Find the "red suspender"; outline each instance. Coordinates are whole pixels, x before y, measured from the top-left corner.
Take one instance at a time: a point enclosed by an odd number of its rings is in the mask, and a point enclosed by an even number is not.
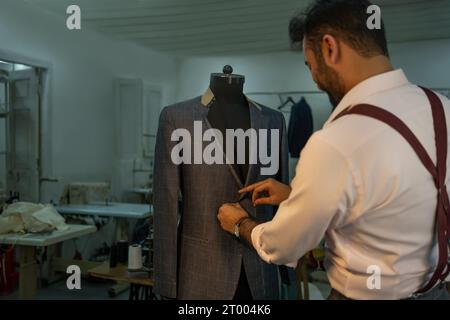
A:
[[[445,115],[442,103],[437,95],[429,89],[423,88],[431,106],[433,118],[437,156],[437,164],[435,165],[423,146],[412,132],[403,121],[393,114],[381,108],[372,105],[364,104],[356,105],[341,112],[333,121],[350,114],[356,114],[370,117],[385,123],[401,134],[414,150],[424,166],[433,177],[437,191],[436,224],[438,239],[439,255],[437,267],[430,281],[422,288],[415,293],[418,294],[424,293],[432,289],[439,280],[443,281],[449,273],[450,269],[448,249],[450,228],[449,205],[450,203],[447,188],[445,182],[446,175],[447,145],[447,129]]]

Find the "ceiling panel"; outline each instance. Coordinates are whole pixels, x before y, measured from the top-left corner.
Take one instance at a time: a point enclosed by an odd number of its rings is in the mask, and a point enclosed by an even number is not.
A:
[[[174,55],[202,55],[247,54],[290,50],[287,29],[290,18],[310,2],[305,0],[135,0],[23,0],[63,16],[68,5],[77,4],[81,6],[83,25],[121,41],[131,41],[143,46]],[[386,24],[388,40],[392,42],[400,42],[446,38],[450,38],[450,0],[380,0],[372,2],[381,6],[383,18]]]

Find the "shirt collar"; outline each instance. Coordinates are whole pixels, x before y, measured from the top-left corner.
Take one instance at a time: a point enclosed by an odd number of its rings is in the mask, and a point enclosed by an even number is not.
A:
[[[208,86],[208,88],[205,93],[201,96],[201,103],[203,106],[208,108],[214,101],[215,99],[214,94],[210,88]],[[260,112],[262,108],[260,105],[247,97],[247,96],[244,95],[249,104],[255,106]]]
[[[324,125],[324,129],[333,121],[336,116],[348,107],[362,102],[368,97],[380,92],[409,84],[409,82],[402,69],[397,69],[397,70],[386,72],[369,78],[363,81],[351,89],[344,97],[332,113],[328,120]]]

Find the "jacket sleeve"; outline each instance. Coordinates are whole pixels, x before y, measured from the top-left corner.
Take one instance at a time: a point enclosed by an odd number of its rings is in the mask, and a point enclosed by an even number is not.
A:
[[[178,214],[178,204],[180,185],[180,166],[173,163],[171,159],[171,154],[173,147],[178,143],[170,141],[172,133],[175,128],[170,118],[170,113],[166,107],[162,112],[160,116],[156,142],[153,181],[153,187],[154,199],[153,203],[154,213],[154,291],[162,296],[170,298],[176,298],[177,294],[177,236]]]
[[[288,198],[281,203],[275,217],[269,222],[258,225],[252,230],[252,244],[262,259],[267,262],[282,265],[292,265],[307,252],[315,248],[321,241],[332,222],[336,225],[338,221],[342,221],[354,205],[359,193],[355,179],[359,174],[351,160],[337,148],[322,137],[320,133],[316,133],[311,138],[303,150],[299,161],[297,165],[296,174],[291,183],[292,190]]]

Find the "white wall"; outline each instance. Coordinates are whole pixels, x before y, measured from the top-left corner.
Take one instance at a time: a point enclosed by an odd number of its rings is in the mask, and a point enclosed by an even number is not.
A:
[[[305,68],[303,61],[302,54],[287,52],[285,53],[279,53],[233,57],[201,57],[189,58],[182,60],[180,71],[178,98],[184,99],[196,94],[202,93],[207,88],[209,81],[210,73],[215,72],[221,72],[224,65],[229,64],[233,67],[234,73],[245,75],[246,81],[244,90],[247,92],[252,91],[287,91],[303,89],[306,90],[315,90],[314,84],[304,70]]]
[[[221,72],[224,65],[228,64],[232,66],[235,74],[241,74],[246,77],[244,89],[245,93],[258,92],[279,92],[302,91],[319,91],[311,78],[308,70],[304,63],[302,54],[290,52],[235,57],[200,57],[184,59],[181,64],[180,69],[178,92],[178,100],[182,100],[202,94],[208,86],[211,72]],[[326,94],[309,94],[304,96],[311,105],[315,122],[315,128],[320,129],[322,122],[329,115],[330,109],[330,105]],[[269,107],[276,107],[280,105],[280,98],[276,95],[249,95],[250,98]],[[296,101],[300,99],[301,95],[291,95]],[[287,122],[289,119],[289,114],[285,114]],[[285,99],[290,95],[285,95],[281,97]],[[290,109],[288,105],[284,110],[287,111]]]
[[[440,40],[434,40],[408,43],[394,44],[389,47],[392,60],[395,66],[403,69],[411,82],[413,83],[432,88],[450,88],[450,39],[442,39]]]
[[[113,79],[117,77],[143,78],[147,83],[161,87],[163,91],[163,104],[174,103],[177,68],[177,62],[173,59],[131,44],[123,43],[86,30],[76,31],[67,31],[64,17],[45,12],[38,8],[18,0],[2,0],[0,4],[0,60],[4,55],[31,58],[49,64],[51,68],[49,103],[51,107],[51,126],[42,129],[51,133],[50,151],[44,153],[45,164],[53,164],[44,174],[63,178],[59,183],[47,183],[43,185],[43,201],[57,200],[65,184],[74,181],[111,181],[115,148],[114,129],[114,106]]]
[[[302,53],[285,52],[268,54],[234,57],[200,57],[183,59],[180,69],[179,85],[177,97],[179,101],[201,94],[208,87],[210,72],[220,72],[225,64],[232,65],[236,73],[246,75],[245,92],[260,92],[313,91],[317,89],[304,62]],[[450,87],[450,39],[397,44],[390,45],[391,56],[395,67],[403,68],[410,80],[415,83],[431,87]],[[330,113],[330,106],[326,94],[320,95],[304,95],[312,107],[315,120],[315,129],[319,129]],[[257,101],[272,107],[278,106],[280,102],[277,96],[250,96]]]

